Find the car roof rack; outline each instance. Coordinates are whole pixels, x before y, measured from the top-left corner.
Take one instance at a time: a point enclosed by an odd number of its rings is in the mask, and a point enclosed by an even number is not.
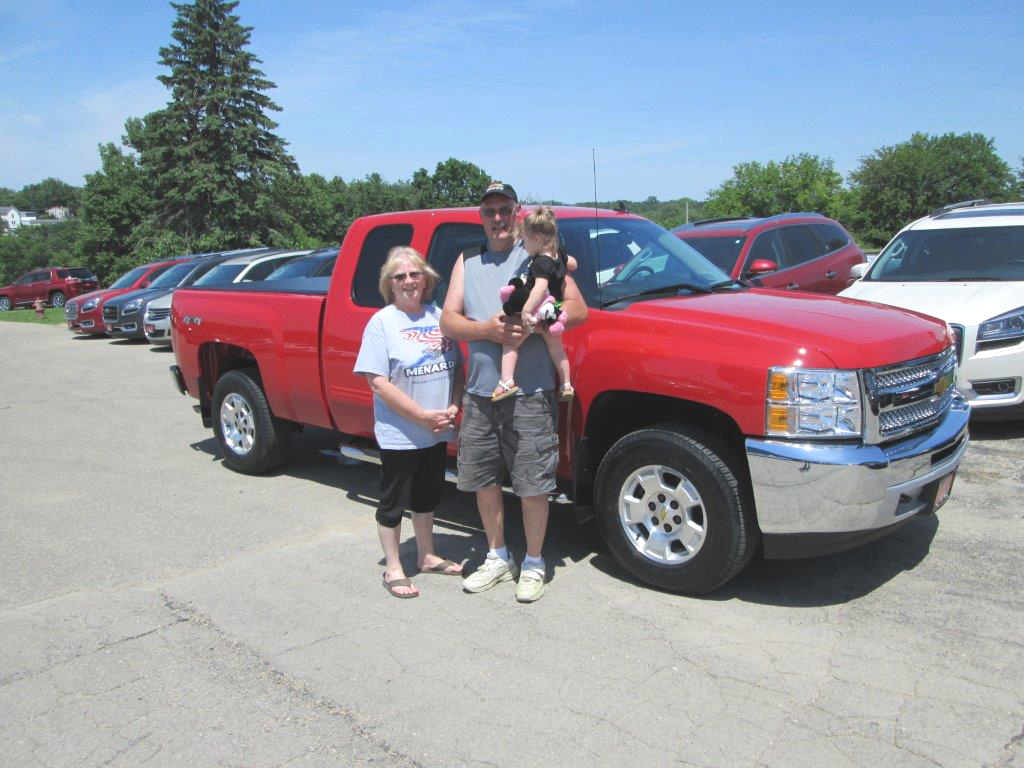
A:
[[[929,215],[936,216],[956,210],[966,208],[970,208],[985,205],[991,205],[993,201],[983,198],[979,198],[950,204],[934,209]]]
[[[728,217],[712,218],[700,220],[695,220],[689,224],[694,227],[718,223],[736,221],[744,221],[760,217],[746,216],[730,216]]]

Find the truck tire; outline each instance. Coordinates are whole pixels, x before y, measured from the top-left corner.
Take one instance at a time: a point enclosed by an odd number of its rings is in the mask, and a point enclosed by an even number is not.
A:
[[[601,462],[596,480],[596,511],[602,534],[614,559],[635,578],[663,589],[686,594],[709,593],[735,576],[748,562],[760,540],[751,504],[745,503],[739,475],[730,467],[727,451],[701,430],[677,425],[660,425],[627,434],[612,446]]]
[[[287,422],[274,416],[270,409],[259,381],[250,370],[232,370],[217,380],[213,393],[211,414],[215,436],[225,464],[233,470],[246,474],[261,474],[274,468],[284,460],[290,448],[291,432]]]
[[[50,296],[50,302],[52,307],[56,308],[60,308],[64,307],[66,300],[65,294],[60,291],[55,291]]]

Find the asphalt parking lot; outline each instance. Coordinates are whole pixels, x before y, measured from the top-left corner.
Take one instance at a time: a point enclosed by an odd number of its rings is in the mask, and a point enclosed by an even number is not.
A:
[[[759,559],[718,593],[699,599],[663,593],[629,581],[609,560],[590,526],[578,526],[567,509],[554,517],[546,553],[553,577],[543,600],[529,607],[515,603],[511,583],[480,595],[465,595],[457,579],[422,575],[419,600],[392,600],[380,586],[380,553],[374,526],[375,468],[344,468],[319,451],[337,444],[327,431],[306,431],[285,469],[266,477],[239,476],[220,465],[214,440],[170,382],[172,354],[136,343],[72,337],[63,328],[0,323],[0,639],[0,765],[9,766],[775,766],[1020,766],[1024,757],[1024,424],[977,425],[951,499],[941,511],[859,550],[814,560],[770,562]],[[451,558],[479,562],[485,551],[471,500],[449,488],[439,513],[438,550]],[[518,513],[511,513],[512,549],[522,553]]]

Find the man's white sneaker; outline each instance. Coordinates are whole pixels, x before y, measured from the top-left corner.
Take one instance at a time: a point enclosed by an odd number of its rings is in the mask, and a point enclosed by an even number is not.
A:
[[[523,603],[529,603],[537,600],[544,594],[544,574],[537,570],[530,569],[523,570],[519,578],[516,590],[516,601]]]
[[[485,591],[492,588],[501,582],[513,580],[518,576],[518,567],[515,563],[507,561],[499,557],[492,557],[488,556],[480,567],[462,581],[465,592],[474,593]]]

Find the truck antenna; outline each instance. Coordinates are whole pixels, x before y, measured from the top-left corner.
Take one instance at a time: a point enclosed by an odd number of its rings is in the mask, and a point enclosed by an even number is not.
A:
[[[598,212],[597,178],[596,173],[596,149],[592,147],[592,162],[594,197],[594,204],[595,216],[594,220],[595,260],[595,280],[598,292],[598,304],[603,306],[603,295],[601,269],[599,225]]]

